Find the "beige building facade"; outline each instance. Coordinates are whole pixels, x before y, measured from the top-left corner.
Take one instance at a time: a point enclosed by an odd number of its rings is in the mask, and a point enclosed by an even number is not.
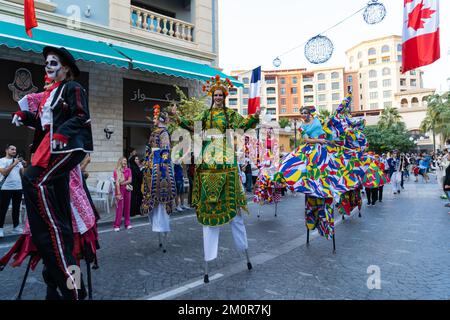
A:
[[[423,87],[423,71],[417,69],[402,73],[401,69],[402,59],[402,40],[400,36],[394,35],[362,42],[346,51],[348,70],[357,74],[359,81],[359,104],[354,106],[354,115],[365,116],[368,126],[377,124],[381,113],[384,108],[391,107],[397,108],[405,123],[408,130],[412,136],[418,136],[420,124],[426,115],[427,108],[426,99],[435,93],[436,89],[428,89]],[[432,150],[433,146],[432,133],[427,133],[427,138],[422,137],[418,142],[420,148]],[[436,147],[439,148],[441,143],[436,136]]]
[[[140,157],[144,157],[146,144],[151,130],[148,117],[151,113],[153,104],[167,104],[167,93],[172,93],[170,99],[175,99],[173,85],[178,85],[190,96],[201,96],[202,81],[199,77],[205,65],[211,67],[210,71],[214,76],[218,63],[218,0],[188,0],[184,1],[170,0],[98,0],[94,2],[87,0],[74,1],[66,0],[35,0],[39,29],[61,35],[130,49],[171,59],[179,65],[160,72],[134,68],[131,60],[129,68],[121,68],[105,63],[96,63],[82,57],[77,62],[82,72],[81,82],[88,90],[94,141],[94,151],[89,169],[91,184],[95,179],[110,177],[118,159],[123,155],[128,156],[128,152],[131,147],[136,148]],[[32,135],[24,129],[18,129],[10,127],[10,114],[17,106],[7,85],[14,81],[14,72],[22,67],[29,71],[30,80],[41,91],[43,84],[43,61],[41,52],[26,51],[0,44],[0,65],[15,66],[3,74],[5,85],[0,88],[0,140],[3,144],[14,143],[25,154]],[[0,21],[7,24],[23,26],[23,0],[0,0]],[[183,69],[185,63],[197,63],[200,71]],[[132,99],[139,91],[147,97],[138,103]],[[115,129],[109,140],[105,135],[104,129],[108,126]],[[171,71],[179,71],[183,76],[176,75]],[[127,58],[126,54],[117,52]]]

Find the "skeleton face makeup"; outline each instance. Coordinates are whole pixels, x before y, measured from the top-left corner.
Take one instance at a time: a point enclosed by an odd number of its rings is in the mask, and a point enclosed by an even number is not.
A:
[[[64,78],[67,71],[62,65],[60,60],[58,56],[51,54],[49,54],[46,59],[45,66],[46,73],[48,77],[52,80],[63,80],[60,78]]]

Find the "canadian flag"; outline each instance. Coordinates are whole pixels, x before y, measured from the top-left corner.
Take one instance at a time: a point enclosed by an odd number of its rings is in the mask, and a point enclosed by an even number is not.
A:
[[[430,64],[440,58],[439,27],[439,0],[404,0],[404,11],[402,57],[402,72],[404,73],[410,70],[426,65]]]
[[[35,10],[34,0],[25,0],[24,3],[24,19],[26,32],[30,38],[31,36],[32,38],[32,33],[31,29],[38,26]]]

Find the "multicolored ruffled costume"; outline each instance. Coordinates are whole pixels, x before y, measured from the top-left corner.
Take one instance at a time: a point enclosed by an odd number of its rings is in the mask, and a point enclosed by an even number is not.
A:
[[[343,101],[328,121],[321,123],[316,117],[310,124],[301,126],[300,131],[303,137],[326,139],[327,143],[323,144],[317,143],[304,143],[295,151],[284,158],[279,168],[288,183],[298,192],[305,193],[305,221],[309,230],[318,229],[319,234],[327,238],[332,238],[334,234],[334,225],[333,200],[346,211],[350,208],[360,204],[359,190],[364,172],[359,157],[367,144],[361,128],[361,121],[352,119],[349,110],[351,96],[349,95]]]
[[[266,161],[264,165],[260,169],[255,185],[255,189],[254,193],[253,202],[261,205],[266,204],[278,203],[281,199],[281,190],[284,188],[288,187],[288,186],[284,178],[280,173],[276,172],[276,167],[270,161]]]
[[[363,157],[363,163],[364,167],[365,175],[362,181],[362,185],[366,188],[377,188],[385,185],[389,183],[389,177],[385,175],[384,169],[384,165],[376,159],[373,155],[365,154]]]

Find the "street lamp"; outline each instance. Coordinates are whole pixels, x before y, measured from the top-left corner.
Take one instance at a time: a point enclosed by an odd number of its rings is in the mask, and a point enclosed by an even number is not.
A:
[[[294,150],[296,149],[297,139],[297,119],[294,119]]]

